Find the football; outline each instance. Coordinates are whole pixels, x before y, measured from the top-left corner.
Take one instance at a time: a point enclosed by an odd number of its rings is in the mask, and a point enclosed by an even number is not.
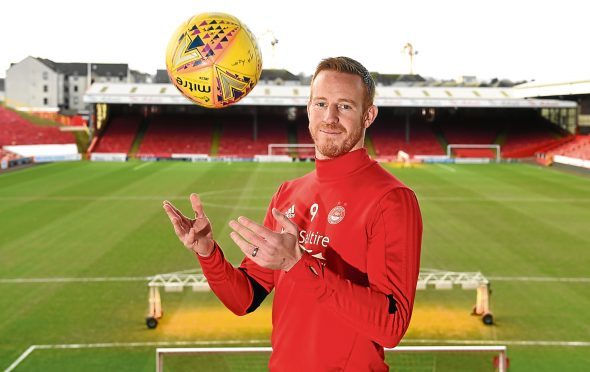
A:
[[[202,13],[190,18],[177,29],[172,36],[166,51],[166,68],[171,81],[179,90],[186,97],[197,104],[209,108],[221,108],[234,104],[246,96],[254,87],[259,80],[262,68],[262,57],[254,35],[240,20],[231,15],[223,13]]]

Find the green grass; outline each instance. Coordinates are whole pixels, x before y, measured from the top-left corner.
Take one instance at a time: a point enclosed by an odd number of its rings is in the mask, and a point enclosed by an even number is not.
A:
[[[242,214],[261,221],[269,199],[282,181],[297,177],[312,169],[314,164],[200,163],[166,162],[149,164],[134,161],[122,164],[81,162],[42,165],[0,175],[0,279],[49,278],[138,277],[197,268],[198,262],[178,243],[160,204],[166,198],[189,214],[188,193],[200,192],[215,233],[228,259],[237,264],[243,256],[229,237],[228,221]],[[389,170],[417,192],[424,220],[422,267],[456,271],[480,271],[489,277],[589,277],[590,249],[590,178],[527,165],[505,164],[497,165],[432,165],[421,168]],[[243,331],[231,335],[231,326],[201,324],[198,317],[208,310],[224,309],[212,293],[163,293],[164,317],[156,330],[147,330],[143,321],[147,310],[147,280],[82,283],[0,283],[0,368],[9,367],[30,345],[47,345],[244,339],[269,340],[269,327],[247,328],[255,314],[235,320]],[[475,299],[475,291],[419,291],[416,300],[416,315],[403,344],[423,338],[439,344],[448,339],[496,341],[590,341],[590,283],[514,281],[492,279],[492,308],[497,325],[486,328],[478,318],[468,316]],[[155,346],[34,350],[16,370],[148,371],[154,369]],[[508,345],[512,371],[586,371],[590,365],[590,346],[569,347]],[[443,368],[453,361],[437,363],[437,370],[471,370],[467,365]],[[269,299],[260,310],[271,311]],[[446,319],[460,319],[460,325]]]

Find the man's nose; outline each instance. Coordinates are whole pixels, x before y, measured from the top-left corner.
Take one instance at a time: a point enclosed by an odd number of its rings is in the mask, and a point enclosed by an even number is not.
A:
[[[325,111],[323,121],[326,123],[332,124],[334,123],[338,123],[339,120],[338,115],[338,109],[337,105],[329,105]]]

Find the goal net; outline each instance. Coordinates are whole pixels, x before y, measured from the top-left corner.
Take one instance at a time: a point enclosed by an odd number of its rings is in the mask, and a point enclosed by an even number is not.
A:
[[[480,371],[496,371],[503,372],[507,370],[506,346],[491,345],[489,346],[401,346],[391,349],[385,349],[385,361],[393,370],[406,372],[436,371],[440,372],[461,370]],[[272,349],[268,347],[217,347],[213,348],[157,348],[156,352],[157,372],[169,371],[191,371],[195,370],[220,372],[225,371],[266,371]]]
[[[298,159],[311,159],[315,157],[315,144],[268,144],[268,156],[287,155],[293,158]]]
[[[496,144],[483,145],[481,144],[449,144],[447,147],[447,156],[450,158],[461,159],[492,160],[499,162],[501,158],[501,146]]]

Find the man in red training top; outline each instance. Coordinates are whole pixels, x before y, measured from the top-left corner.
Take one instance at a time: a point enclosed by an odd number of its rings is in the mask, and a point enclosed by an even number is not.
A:
[[[310,131],[316,147],[316,169],[303,177],[283,183],[273,197],[262,226],[244,216],[230,222],[231,237],[246,255],[239,268],[234,268],[224,257],[222,250],[213,239],[212,229],[197,194],[189,196],[196,218],[188,219],[166,200],[164,207],[179,238],[187,248],[196,253],[210,287],[227,308],[239,316],[255,310],[274,287],[272,347],[269,369],[279,371],[386,371],[383,347],[394,347],[400,342],[410,322],[419,270],[422,224],[418,202],[413,192],[369,157],[363,146],[365,131],[375,120],[378,110],[374,104],[375,84],[368,72],[359,62],[346,57],[324,59],[318,66],[311,83],[311,95],[307,107]]]

